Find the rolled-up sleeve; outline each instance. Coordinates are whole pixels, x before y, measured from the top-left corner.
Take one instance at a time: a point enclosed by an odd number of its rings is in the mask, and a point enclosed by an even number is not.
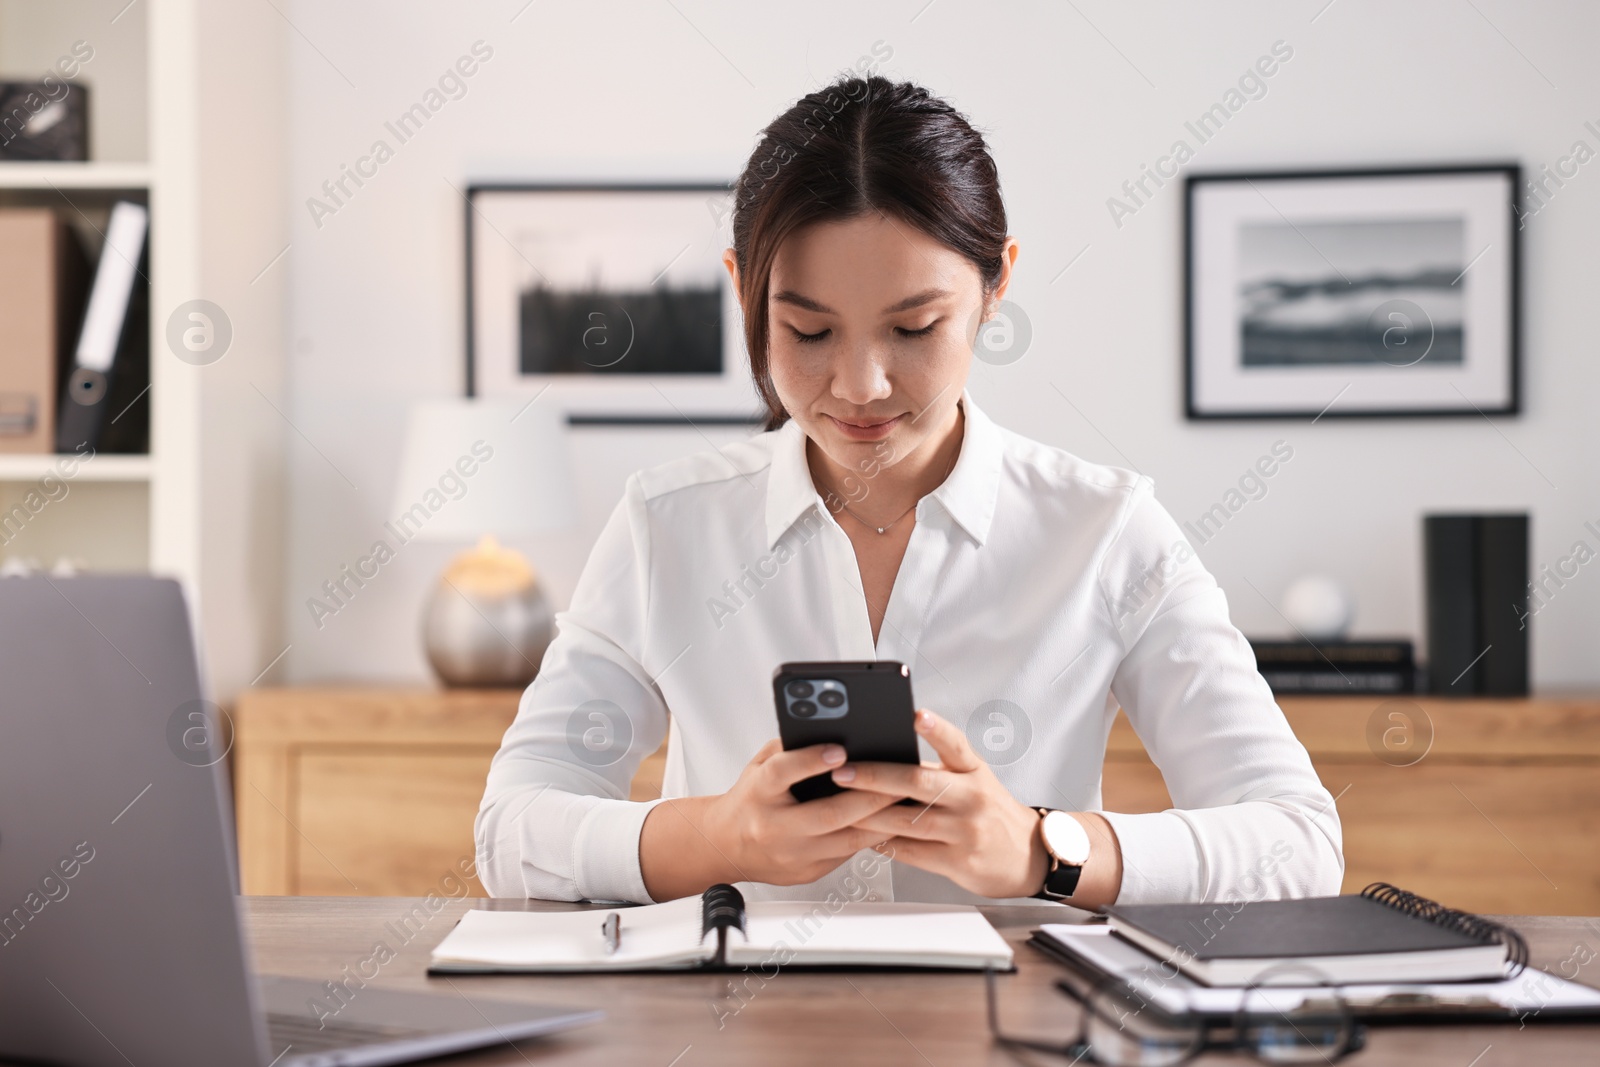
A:
[[[563,900],[605,900],[651,903],[640,870],[638,846],[643,822],[654,802],[629,801],[631,782],[643,757],[659,748],[667,728],[667,707],[645,666],[648,627],[650,538],[643,493],[635,475],[598,539],[575,588],[570,607],[556,616],[557,634],[544,656],[538,676],[523,694],[516,717],[492,762],[475,826],[478,875],[491,895]]]
[[[1322,784],[1258,669],[1249,643],[1230,620],[1225,594],[1197,557],[1179,525],[1155,499],[1153,481],[1143,476],[1131,491],[1118,529],[1102,558],[1099,577],[1108,612],[1125,652],[1110,687],[1166,782],[1174,807],[1164,812],[1139,814],[1102,812],[1119,838],[1124,872],[1119,902],[1226,901],[1338,894],[1344,871],[1341,831],[1333,797]]]

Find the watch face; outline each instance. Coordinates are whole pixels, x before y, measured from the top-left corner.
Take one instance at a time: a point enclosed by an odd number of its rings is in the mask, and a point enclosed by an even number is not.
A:
[[[1044,841],[1048,849],[1061,863],[1080,867],[1088,861],[1090,849],[1090,841],[1082,825],[1068,813],[1052,810],[1043,817],[1042,830]]]

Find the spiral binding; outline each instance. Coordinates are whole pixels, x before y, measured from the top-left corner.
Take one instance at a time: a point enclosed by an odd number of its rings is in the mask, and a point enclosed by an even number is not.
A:
[[[1404,913],[1457,932],[1486,944],[1499,943],[1505,947],[1507,955],[1507,977],[1515,977],[1525,969],[1529,958],[1529,948],[1523,936],[1514,929],[1470,913],[1448,908],[1438,903],[1385,882],[1374,882],[1362,890],[1360,895],[1397,909]]]
[[[715,961],[716,966],[726,966],[726,943],[728,927],[735,927],[742,933],[747,933],[746,924],[745,901],[739,890],[731,884],[720,883],[707,888],[702,895],[702,939],[714,928],[717,932],[717,945]]]

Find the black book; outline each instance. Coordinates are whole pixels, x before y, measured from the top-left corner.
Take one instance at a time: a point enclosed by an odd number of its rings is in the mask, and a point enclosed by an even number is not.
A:
[[[1250,645],[1262,672],[1272,668],[1319,670],[1409,670],[1413,664],[1413,643],[1406,639],[1377,639],[1312,641],[1250,639]]]
[[[1524,514],[1498,515],[1428,515],[1424,517],[1426,611],[1428,630],[1428,668],[1430,692],[1447,695],[1526,696],[1529,682],[1529,644],[1528,517]]]
[[[1306,967],[1334,983],[1405,982],[1443,982],[1506,977],[1521,970],[1527,959],[1527,945],[1514,930],[1467,913],[1453,910],[1385,883],[1373,883],[1359,895],[1225,903],[1108,906],[1104,909],[1114,932],[1148,952],[1171,963],[1195,980],[1213,986],[1243,986],[1259,981],[1306,982]]]
[[[1477,580],[1480,592],[1481,614],[1479,630],[1485,652],[1475,669],[1480,671],[1478,692],[1490,695],[1527,695],[1529,688],[1529,640],[1524,616],[1529,596],[1529,525],[1527,515],[1493,515],[1480,517],[1477,528]]]
[[[1415,687],[1415,670],[1354,670],[1347,668],[1336,671],[1330,668],[1321,670],[1308,667],[1298,667],[1291,669],[1275,669],[1263,667],[1260,672],[1276,695],[1358,695],[1411,693]]]
[[[1332,640],[1313,642],[1305,640],[1250,639],[1259,671],[1275,694],[1302,694],[1353,695],[1410,693],[1416,688],[1416,671],[1412,641],[1406,639],[1369,638],[1356,640]]]

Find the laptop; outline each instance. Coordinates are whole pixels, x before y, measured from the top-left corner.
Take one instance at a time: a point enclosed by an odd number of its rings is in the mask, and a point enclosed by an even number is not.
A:
[[[478,984],[447,985],[437,993],[382,989],[383,980],[350,986],[337,965],[323,979],[254,975],[241,925],[224,755],[206,722],[185,601],[175,581],[138,576],[47,577],[0,578],[0,1058],[95,1067],[159,1064],[163,1067],[385,1065],[547,1035],[602,1019],[603,1012],[481,997]]]

